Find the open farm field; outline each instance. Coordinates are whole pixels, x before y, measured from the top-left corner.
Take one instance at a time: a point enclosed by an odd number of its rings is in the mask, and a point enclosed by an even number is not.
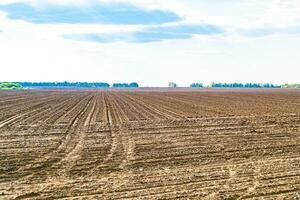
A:
[[[172,90],[162,89],[138,89],[134,90],[48,90],[0,91],[0,199],[271,199],[300,199],[300,90],[280,89],[206,89],[194,90],[176,89]]]

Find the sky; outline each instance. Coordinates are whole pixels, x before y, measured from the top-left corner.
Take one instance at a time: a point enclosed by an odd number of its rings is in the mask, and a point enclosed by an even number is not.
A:
[[[300,0],[294,0],[155,0],[0,0],[0,81],[77,81],[100,82],[137,82],[142,86],[167,86],[170,81],[176,82],[180,86],[187,86],[193,82],[201,82],[207,84],[211,82],[239,82],[243,83],[252,82],[262,83],[271,82],[276,84],[300,82]]]

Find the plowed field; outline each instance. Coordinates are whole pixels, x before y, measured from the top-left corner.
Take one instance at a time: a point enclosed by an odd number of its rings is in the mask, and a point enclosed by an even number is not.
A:
[[[212,199],[300,199],[300,90],[279,89],[261,90],[252,89],[238,90],[162,90],[150,90],[125,91],[119,90],[42,90],[20,91],[0,91],[0,199]]]

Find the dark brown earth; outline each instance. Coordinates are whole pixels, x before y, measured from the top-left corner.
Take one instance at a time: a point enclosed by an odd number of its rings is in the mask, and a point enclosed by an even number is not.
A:
[[[211,89],[193,90],[140,89],[136,91],[113,90],[108,91],[98,90],[41,90],[19,91],[0,91],[0,199],[174,199],[300,199],[300,90],[279,89],[259,90],[255,89],[235,90],[215,90]]]

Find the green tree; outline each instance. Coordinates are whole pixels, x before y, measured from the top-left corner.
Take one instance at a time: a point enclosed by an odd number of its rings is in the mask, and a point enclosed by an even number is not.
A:
[[[22,89],[22,86],[20,84],[16,83],[2,82],[4,83],[0,83],[0,89],[5,90],[11,90]]]
[[[171,88],[175,88],[179,86],[175,83],[175,82],[171,82],[167,85]]]
[[[201,83],[193,83],[189,86],[192,88],[202,88],[203,86],[203,84]]]

